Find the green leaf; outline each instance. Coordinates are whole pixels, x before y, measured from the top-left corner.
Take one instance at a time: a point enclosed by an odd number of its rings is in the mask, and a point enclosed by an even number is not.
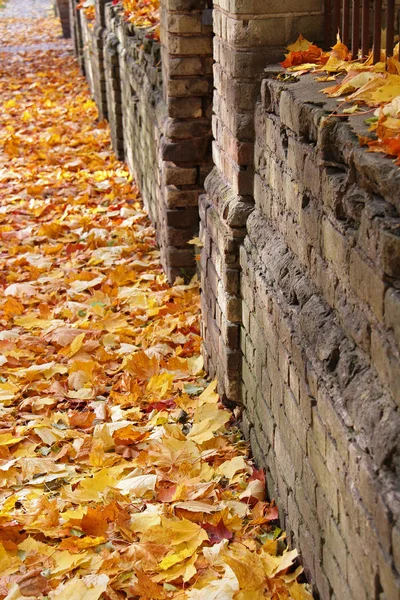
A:
[[[184,390],[187,394],[192,395],[198,395],[204,391],[204,387],[193,384],[185,384],[184,386]]]
[[[168,591],[175,592],[179,591],[179,589],[171,584],[167,583],[164,583],[163,586],[165,591]]]
[[[70,529],[70,534],[77,537],[84,537],[85,535],[85,533],[80,530],[73,528]]]

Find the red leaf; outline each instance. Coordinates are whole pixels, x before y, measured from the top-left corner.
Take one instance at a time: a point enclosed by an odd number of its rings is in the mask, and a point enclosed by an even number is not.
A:
[[[206,531],[209,537],[210,544],[216,544],[225,539],[231,540],[233,537],[233,532],[229,531],[226,527],[222,519],[221,519],[216,526],[209,523],[202,524],[202,528]]]
[[[263,469],[257,469],[254,467],[253,466],[253,471],[249,481],[258,480],[265,484],[265,473]]]
[[[308,50],[296,52],[290,52],[286,57],[285,61],[279,64],[284,68],[289,68],[287,67],[297,66],[306,63],[317,63],[321,57],[323,53],[322,49],[312,44],[309,46]]]
[[[279,515],[277,506],[271,505],[265,510],[265,519],[268,521],[273,521],[278,520]]]

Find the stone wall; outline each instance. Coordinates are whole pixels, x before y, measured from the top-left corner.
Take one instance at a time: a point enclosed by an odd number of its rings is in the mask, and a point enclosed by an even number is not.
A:
[[[255,208],[247,222],[247,234],[240,252],[242,313],[241,343],[242,355],[242,399],[245,409],[246,428],[257,460],[267,467],[269,495],[278,498],[283,520],[299,548],[312,580],[323,598],[399,598],[399,559],[400,395],[400,302],[399,169],[383,156],[372,156],[360,148],[348,124],[327,117],[335,105],[318,96],[318,86],[310,76],[288,85],[268,78],[262,84],[262,98],[256,113],[255,178]]]
[[[266,1],[248,3],[237,0],[215,2],[215,20],[214,170],[205,182],[206,193],[200,199],[202,251],[201,270],[204,352],[208,371],[219,378],[219,390],[227,402],[243,406],[243,430],[251,442],[257,464],[266,467],[269,495],[277,500],[282,521],[295,545],[299,546],[307,575],[321,598],[384,599],[400,598],[399,527],[400,504],[399,391],[400,377],[399,344],[400,299],[399,170],[384,156],[372,156],[359,147],[357,139],[347,123],[327,118],[337,104],[327,102],[312,77],[303,77],[299,83],[285,84],[274,79],[277,68],[264,72],[267,63],[282,59],[284,42],[293,41],[299,32],[316,41],[321,33],[321,2],[307,2],[308,15],[299,15],[296,3],[282,3],[279,13]]]
[[[158,224],[158,234],[160,231],[159,212],[162,205],[161,184],[161,160],[160,153],[161,139],[160,122],[165,111],[165,107],[162,98],[162,89],[160,55],[160,45],[145,37],[144,31],[125,23],[120,14],[110,8],[108,13],[113,16],[110,20],[110,24],[115,33],[119,43],[118,50],[120,73],[120,90],[115,90],[114,97],[109,99],[110,106],[119,97],[116,107],[122,114],[122,135],[125,159],[138,184],[145,204],[153,223]],[[118,79],[112,78],[109,71],[106,79],[113,85],[118,88]],[[110,53],[110,42],[106,53]],[[113,137],[121,135],[117,132]]]
[[[125,159],[139,186],[143,199],[156,230],[161,252],[161,260],[169,279],[174,280],[176,276],[191,277],[196,269],[194,250],[188,242],[199,233],[198,197],[204,190],[204,180],[212,168],[211,149],[212,71],[212,28],[206,8],[208,0],[166,0],[162,2],[161,19],[161,45],[148,37],[146,29],[140,29],[125,21],[120,7],[96,0],[96,24],[86,22],[84,13],[80,13],[85,72],[98,107],[100,118],[107,117],[110,123],[113,146],[117,154]]]
[[[241,397],[240,354],[238,328],[241,319],[239,301],[239,250],[244,238],[246,219],[253,206],[254,162],[254,110],[264,69],[267,65],[282,59],[285,45],[295,39],[299,33],[317,42],[322,39],[323,19],[323,0],[303,0],[300,7],[292,0],[278,4],[267,0],[215,0],[214,5],[214,75],[213,158],[215,166],[212,176],[205,182],[207,195],[200,199],[205,248],[202,258],[202,287],[205,291],[203,301],[204,324],[203,328],[204,352],[210,373],[218,376],[220,393],[228,400],[239,402]]]

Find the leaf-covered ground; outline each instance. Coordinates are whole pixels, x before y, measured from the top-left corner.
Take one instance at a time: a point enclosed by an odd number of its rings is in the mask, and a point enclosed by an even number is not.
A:
[[[159,599],[204,600],[310,599],[306,587],[298,582],[297,552],[285,550],[284,533],[276,526],[277,508],[264,500],[264,477],[253,465],[230,412],[220,406],[214,383],[206,383],[200,355],[198,283],[169,285],[161,269],[154,234],[125,166],[114,158],[106,125],[96,121],[97,111],[66,44],[58,50],[1,53],[0,92],[0,599],[14,600],[41,598],[85,600]],[[30,43],[56,41],[60,33],[53,20],[20,22],[23,36],[4,31],[16,22],[0,21],[1,38],[11,44]]]

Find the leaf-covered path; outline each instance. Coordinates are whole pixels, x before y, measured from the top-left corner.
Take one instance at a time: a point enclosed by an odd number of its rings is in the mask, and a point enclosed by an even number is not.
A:
[[[284,535],[276,526],[277,508],[264,501],[264,475],[254,468],[231,414],[219,404],[214,384],[205,382],[200,353],[198,283],[169,285],[160,267],[154,232],[143,210],[137,190],[126,169],[112,154],[107,126],[96,121],[96,110],[83,80],[53,18],[22,19],[10,13],[0,20],[2,46],[14,46],[1,53],[0,108],[0,437],[0,599],[12,600],[45,598],[63,600],[177,599],[206,600],[308,599],[312,597],[297,580],[302,568],[295,569],[296,551],[285,551]],[[57,44],[44,51],[36,43]],[[31,46],[23,53],[18,46]]]

